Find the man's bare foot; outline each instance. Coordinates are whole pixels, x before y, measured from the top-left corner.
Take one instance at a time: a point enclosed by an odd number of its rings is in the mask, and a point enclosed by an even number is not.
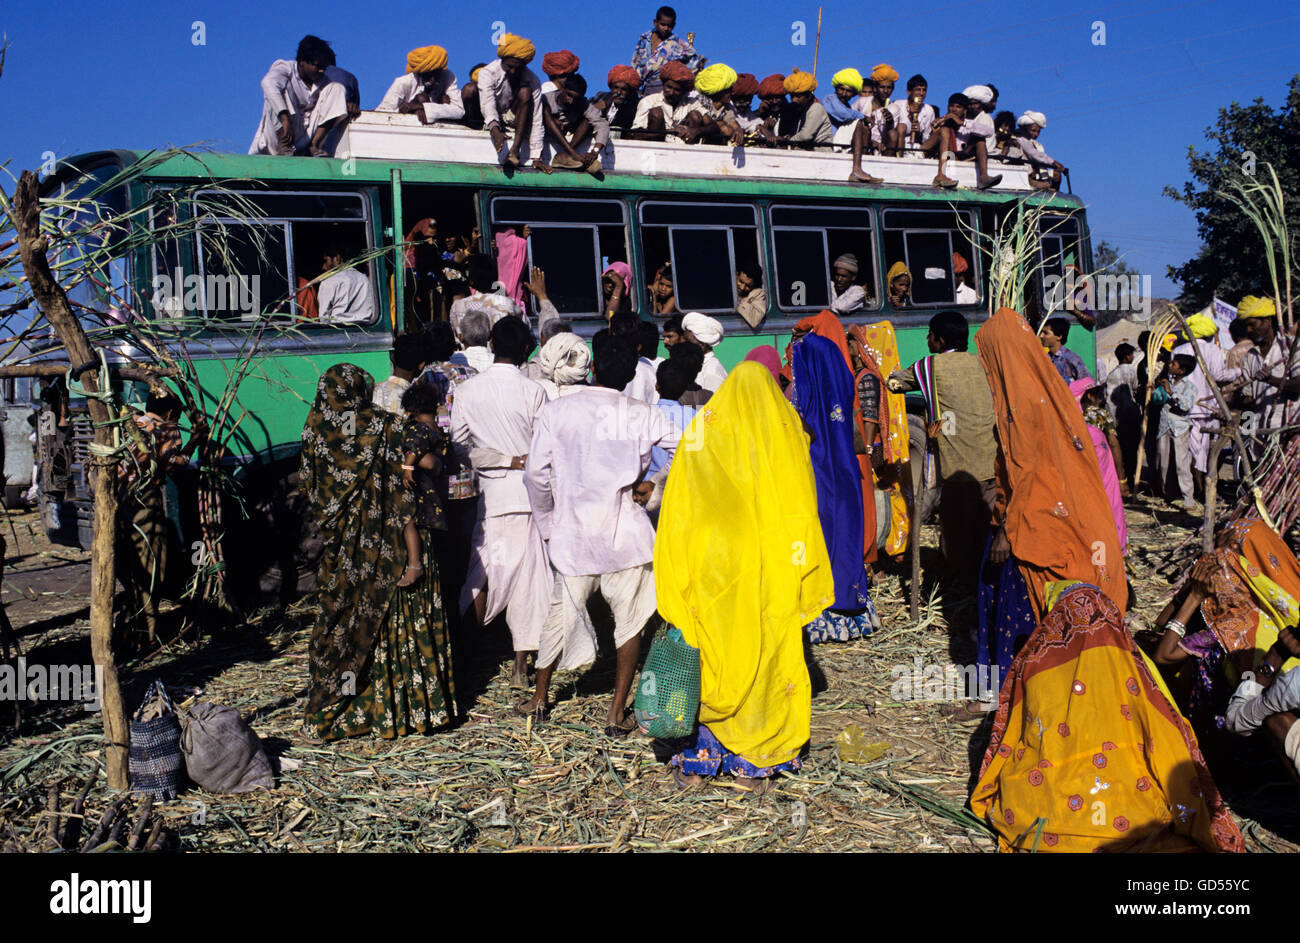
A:
[[[520,165],[521,161],[518,153],[512,151],[506,155],[503,161],[503,165],[510,167],[517,167]]]
[[[884,182],[882,178],[876,177],[866,173],[860,169],[855,168],[851,173],[849,178],[850,182],[860,182],[872,184],[880,184]]]
[[[992,708],[979,702],[969,701],[963,704],[955,705],[946,705],[940,708],[940,714],[957,723],[965,723],[982,721]]]
[[[424,570],[423,566],[409,566],[405,568],[403,575],[396,584],[398,588],[408,588],[415,585],[423,578]]]
[[[940,174],[933,178],[932,185],[939,188],[949,189],[957,187],[957,181],[944,175]]]
[[[773,777],[752,778],[744,777],[736,777],[735,782],[737,786],[751,792],[757,796],[765,795],[774,789]]]
[[[515,705],[514,712],[520,716],[533,718],[534,725],[545,721],[549,715],[549,711],[544,703],[535,697]]]
[[[527,659],[527,653],[521,652],[516,654],[510,684],[511,689],[526,690],[528,686]]]
[[[673,772],[674,780],[676,785],[679,790],[685,790],[694,786],[701,785],[704,781],[704,777],[697,774],[685,774],[680,768],[674,767]]]

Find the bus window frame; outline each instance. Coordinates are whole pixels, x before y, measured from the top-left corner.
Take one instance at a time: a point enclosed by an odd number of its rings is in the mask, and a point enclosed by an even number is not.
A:
[[[672,232],[676,229],[726,231],[730,270],[730,288],[733,304],[728,308],[705,308],[691,309],[706,314],[734,315],[739,301],[736,283],[734,227],[730,225],[707,224],[701,225],[669,223],[644,223],[645,208],[653,206],[680,207],[685,206],[712,207],[723,206],[748,208],[752,213],[758,258],[766,261],[768,257],[761,206],[756,200],[721,200],[717,201],[685,200],[679,201],[654,197],[637,199],[637,220],[640,233],[647,228],[662,228],[668,231],[669,260],[674,273],[674,293],[678,292],[676,283],[678,268]],[[645,240],[642,235],[641,248],[644,253]]]
[[[969,232],[979,235],[979,221],[975,207],[934,209],[927,206],[901,206],[894,204],[879,207],[880,219],[879,233],[882,246],[886,232],[903,233],[904,264],[912,275],[914,287],[917,280],[917,274],[910,261],[910,252],[906,233],[942,233],[948,236],[949,281],[952,297],[949,301],[918,303],[912,300],[907,309],[897,309],[905,312],[909,309],[931,309],[960,307],[955,300],[956,290],[955,274],[952,270],[951,257],[954,251],[952,234],[962,232],[962,228],[927,228],[891,227],[886,222],[886,214],[891,211],[927,214],[938,216],[949,215],[956,217],[964,216]],[[976,277],[983,284],[981,265],[973,257],[968,264],[976,265]],[[888,276],[886,271],[883,276],[885,280],[884,293],[888,295]],[[983,297],[975,304],[982,307],[987,305],[987,297]]]
[[[634,256],[627,202],[616,197],[559,197],[548,194],[540,195],[528,195],[508,191],[489,193],[486,208],[487,226],[481,234],[491,247],[493,228],[497,226],[527,226],[531,228],[588,229],[592,235],[597,308],[590,312],[558,312],[563,319],[587,320],[604,319],[601,279],[600,228],[617,224],[594,222],[549,222],[537,223],[496,218],[496,206],[499,200],[514,200],[572,205],[576,203],[591,204],[613,204],[619,208],[625,251],[630,265]],[[529,271],[533,264],[532,233],[527,241]],[[536,300],[530,298],[531,314],[539,315]],[[628,297],[629,305],[635,305],[636,299]]]
[[[206,270],[203,247],[203,230],[209,226],[232,224],[249,226],[279,224],[285,227],[286,278],[289,312],[272,316],[275,320],[292,324],[299,328],[373,328],[384,322],[374,258],[368,259],[365,266],[375,314],[371,321],[339,323],[305,319],[302,315],[297,300],[297,271],[294,259],[293,223],[345,223],[362,225],[365,239],[364,254],[374,251],[369,195],[364,190],[268,189],[253,190],[239,189],[230,191],[250,201],[259,195],[347,197],[355,198],[361,205],[361,216],[357,218],[282,215],[257,218],[224,216],[199,219],[193,228],[194,238],[195,266],[203,295],[203,310],[202,319],[204,329],[223,331],[256,322],[261,318],[262,312],[249,316],[241,314],[237,321],[211,317],[208,312],[206,293]],[[193,196],[224,196],[227,191],[215,190],[198,190]],[[192,200],[187,202],[190,218],[194,219],[194,207]]]
[[[776,224],[772,215],[775,210],[789,209],[800,210],[842,210],[862,213],[867,218],[868,224],[866,231],[872,257],[872,305],[849,313],[856,316],[861,312],[878,312],[884,307],[883,296],[879,286],[881,276],[877,233],[879,229],[875,215],[876,207],[870,204],[770,203],[766,206],[767,231],[771,234],[772,250],[772,278],[768,284],[776,285],[780,275],[779,262],[776,249],[776,235],[778,231],[818,232],[822,234],[823,249],[827,256],[827,298],[832,298],[831,279],[834,263],[829,257],[827,227],[780,225]],[[772,303],[778,311],[801,315],[822,310],[821,306],[781,306],[779,290],[773,295],[769,295]],[[839,229],[847,227],[829,227]]]

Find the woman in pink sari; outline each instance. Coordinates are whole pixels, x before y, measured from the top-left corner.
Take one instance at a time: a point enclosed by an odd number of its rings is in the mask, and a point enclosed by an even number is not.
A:
[[[497,233],[495,243],[497,254],[498,278],[506,294],[519,305],[523,307],[523,274],[526,266],[527,254],[527,233],[521,238],[512,227]]]
[[[1101,389],[1092,377],[1084,377],[1069,383],[1069,389],[1083,411],[1096,454],[1103,484],[1117,528],[1121,552],[1127,555],[1127,531],[1119,477],[1106,433],[1094,422],[1098,417],[1092,403],[1085,403],[1089,389]],[[1104,404],[1099,408],[1104,412]]]

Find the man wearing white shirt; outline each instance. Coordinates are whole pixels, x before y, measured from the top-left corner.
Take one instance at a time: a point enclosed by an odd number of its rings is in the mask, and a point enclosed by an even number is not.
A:
[[[640,101],[628,136],[639,139],[663,141],[666,135],[675,134],[691,114],[701,109],[702,105],[699,95],[693,88],[694,76],[690,69],[680,62],[669,63],[659,71],[663,82],[663,90],[645,96]]]
[[[1196,402],[1188,416],[1191,424],[1187,449],[1193,465],[1193,473],[1197,489],[1203,492],[1208,463],[1210,441],[1219,430],[1218,407],[1205,374],[1199,363],[1191,376],[1196,388]],[[1208,316],[1194,314],[1187,321],[1210,375],[1220,387],[1240,377],[1241,369],[1227,367],[1224,352],[1215,339],[1218,327]],[[1171,351],[1171,355],[1185,354],[1195,356],[1191,343],[1181,343]]]
[[[494,287],[498,285],[498,273],[496,264],[491,257],[483,255],[473,255],[468,264],[468,274],[471,291],[470,295],[454,300],[450,308],[448,319],[454,331],[459,332],[462,319],[469,311],[481,311],[489,318],[489,327],[501,318],[508,315],[523,319],[524,311],[512,298]]]
[[[956,141],[955,156],[960,160],[974,160],[977,171],[977,189],[989,189],[1001,182],[1001,175],[989,176],[987,170],[988,153],[996,142],[996,129],[991,116],[986,109],[993,98],[993,91],[986,86],[978,85],[966,88],[963,93],[968,102],[964,121],[956,131]]]
[[[427,46],[412,50],[407,57],[407,72],[394,81],[376,109],[381,112],[413,113],[418,115],[422,123],[429,124],[440,121],[460,121],[465,115],[464,103],[454,73],[446,68],[448,57],[445,49],[439,46]]]
[[[685,340],[694,343],[704,351],[704,363],[695,381],[701,388],[710,392],[715,392],[726,378],[727,371],[712,350],[723,338],[724,330],[720,322],[715,319],[699,313],[692,312],[685,315],[682,323]]]
[[[830,309],[838,315],[849,314],[864,309],[867,302],[865,287],[857,283],[859,272],[859,262],[855,254],[845,253],[837,258],[832,266],[831,293]]]
[[[620,392],[634,400],[652,405],[658,401],[655,367],[653,361],[646,356],[645,344],[651,343],[651,351],[658,346],[658,332],[654,325],[649,322],[644,322],[634,314],[621,314],[611,319],[609,331],[612,335],[624,337],[634,346],[638,353],[636,372],[633,378]],[[653,342],[648,340],[647,334],[653,334]]]
[[[478,479],[482,500],[471,543],[468,570],[460,599],[461,612],[473,609],[479,625],[485,625],[504,611],[516,653],[512,683],[522,688],[526,682],[526,655],[537,650],[540,633],[550,607],[553,582],[545,548],[533,517],[523,471],[538,414],[547,399],[542,387],[519,372],[531,341],[527,326],[515,319],[504,319],[493,326],[491,335],[494,363],[457,387],[451,415],[451,436],[459,459],[473,467]]]
[[[475,310],[466,313],[459,323],[459,328],[455,330],[456,337],[463,348],[451,357],[452,363],[472,369],[476,373],[481,373],[493,364],[494,358],[487,346],[493,325],[486,312]]]
[[[1227,728],[1237,735],[1250,735],[1263,726],[1290,762],[1293,778],[1300,779],[1300,725],[1297,721],[1297,714],[1300,710],[1300,669],[1295,668],[1278,674],[1287,659],[1300,656],[1300,644],[1292,629],[1284,628],[1279,631],[1278,641],[1272,646],[1254,672],[1244,672],[1239,686],[1230,699],[1225,718]]]
[[[323,270],[334,273],[323,278],[317,290],[317,302],[320,323],[367,323],[373,319],[374,305],[370,281],[366,275],[351,266],[344,267],[344,252],[339,246],[325,249]]]
[[[335,130],[341,128],[348,113],[346,88],[340,83],[329,81],[325,71],[335,62],[332,50],[322,39],[308,35],[300,41],[295,60],[275,60],[261,82],[264,104],[262,118],[248,153],[271,155],[309,154],[313,156],[328,156]]]
[[[541,81],[527,65],[535,55],[535,47],[528,39],[512,34],[505,34],[497,46],[498,58],[482,67],[474,83],[474,93],[486,128],[504,167],[513,168],[521,164],[521,149],[527,135],[528,153],[534,168],[550,174],[553,170],[542,158],[544,132],[541,108]],[[513,121],[513,138],[507,151],[507,137],[502,125]]]
[[[585,616],[587,599],[599,589],[613,613],[617,662],[614,695],[607,716],[606,735],[624,737],[636,727],[625,707],[640,651],[639,635],[656,609],[652,567],[654,530],[642,505],[652,490],[644,478],[655,445],[674,454],[682,433],[658,408],[630,400],[619,391],[634,377],[637,358],[635,348],[626,337],[605,336],[595,347],[595,385],[551,401],[542,409],[533,435],[524,479],[537,525],[547,542],[552,564],[559,575],[557,596],[543,632],[537,660],[537,690],[532,698],[515,707],[519,714],[545,717],[550,678],[557,663],[572,668],[595,659],[595,634]]]

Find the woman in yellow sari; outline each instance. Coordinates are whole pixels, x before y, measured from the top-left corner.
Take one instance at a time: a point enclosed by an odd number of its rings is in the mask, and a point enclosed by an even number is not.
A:
[[[702,776],[735,773],[743,786],[762,792],[778,770],[798,768],[801,750],[810,738],[811,686],[803,651],[803,627],[830,605],[834,595],[830,561],[822,534],[808,440],[800,419],[764,366],[744,361],[736,367],[686,431],[693,448],[678,451],[666,484],[655,545],[654,565],[659,612],[701,653],[701,705],[696,735],[672,761],[679,784],[688,786]]]
[[[874,443],[866,443],[868,450],[879,444],[882,462],[873,469],[875,488],[885,493],[888,499],[889,517],[883,548],[887,555],[896,556],[906,551],[910,526],[911,482],[909,467],[909,429],[904,394],[889,392],[885,379],[901,367],[896,336],[890,321],[880,321],[869,325],[855,325],[848,331],[848,345],[856,384],[860,386],[864,372],[877,380],[881,395],[878,399],[878,416],[870,417],[864,407],[860,414],[865,421],[875,421]]]
[[[990,741],[970,806],[994,828],[1004,851],[1244,851],[1242,835],[1220,798],[1190,726],[1170,700],[1144,655],[1137,649],[1114,602],[1094,585],[1051,583],[1046,590],[1047,617],[1016,656],[1002,691]]]

